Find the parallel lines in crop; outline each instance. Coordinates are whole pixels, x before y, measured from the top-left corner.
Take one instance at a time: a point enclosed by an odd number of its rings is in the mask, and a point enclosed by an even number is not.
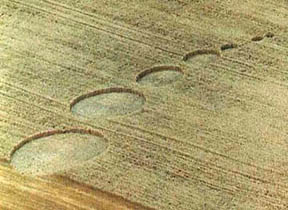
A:
[[[183,125],[184,127],[184,124],[189,125],[190,129],[193,130],[193,129],[198,130],[200,125],[196,123],[189,119],[185,118],[186,116],[170,115],[169,116],[168,111],[164,113],[154,110],[145,108],[146,112],[143,116],[143,118],[151,119],[151,117],[155,116],[159,119],[166,121],[167,119],[167,124],[170,120],[172,121],[176,121],[179,126]],[[201,127],[201,133],[205,134],[209,134],[211,136],[213,135],[212,132],[215,133],[215,138],[217,134],[217,136],[223,138],[232,138],[242,140],[246,140],[243,136],[235,134],[236,133],[229,132],[214,128],[213,129],[203,127],[202,129]],[[111,122],[115,124],[120,125],[126,128],[130,128],[132,131],[137,130],[141,131],[141,133],[149,134],[153,136],[154,136],[155,132],[157,135],[157,132],[150,131],[146,129],[139,127],[132,126],[133,122],[133,120],[131,124],[121,122],[114,120],[109,120],[109,122]],[[161,106],[161,110],[163,110],[162,108]]]
[[[26,56],[28,52],[31,56],[33,60],[43,63],[43,62],[46,63],[51,64],[67,71],[69,71],[69,74],[73,73],[77,75],[75,76],[90,76],[84,73],[83,73],[85,69],[83,67],[77,66],[74,64],[70,67],[71,66],[66,66],[62,64],[54,62],[50,60],[44,58],[32,52],[23,50],[18,50],[10,48],[9,50],[19,57],[26,57]],[[97,75],[97,77],[93,79],[97,79],[99,80],[103,79],[98,77],[101,75]],[[35,72],[35,68],[34,71],[30,71],[33,72]],[[44,79],[48,79],[50,78],[46,78]],[[3,65],[5,66],[4,62]],[[27,69],[27,68],[28,67],[24,68]]]
[[[203,164],[199,166],[200,163],[196,161],[193,158],[194,169],[197,169],[197,174],[192,173],[187,171],[188,170],[192,168],[184,168],[187,169],[185,172],[182,167],[177,167],[177,163],[166,163],[162,161],[157,163],[155,166],[158,170],[154,170],[147,166],[142,164],[138,165],[139,164],[133,164],[133,168],[138,168],[146,171],[151,172],[154,174],[158,174],[160,177],[164,175],[160,172],[164,170],[164,172],[168,178],[169,179],[173,180],[173,182],[178,182],[176,181],[179,177],[181,181],[181,186],[185,186],[190,189],[193,185],[197,185],[196,186],[200,184],[206,186],[211,189],[215,190],[220,191],[223,193],[227,193],[231,195],[233,195],[237,192],[232,188],[226,187],[217,183],[211,179],[210,180],[206,180],[204,179],[208,172],[203,170],[202,169],[202,174],[199,174],[199,171],[201,171],[200,167],[206,168],[204,169],[209,169],[209,165],[205,164],[205,166],[203,162]],[[139,158],[129,158],[128,162],[132,161],[132,164],[135,160],[135,162],[139,161]],[[181,173],[182,173],[186,174],[184,176],[173,171],[177,171],[177,169],[181,170],[180,174]],[[186,194],[187,198],[191,198],[192,194]],[[212,171],[210,177],[213,177],[213,173],[216,171]],[[147,153],[151,154],[151,150],[147,151]],[[193,161],[189,158],[189,162]]]
[[[112,28],[116,28],[121,30],[121,29],[125,28],[125,30],[130,31],[138,35],[142,35],[142,37],[145,33],[148,36],[152,36],[156,37],[165,41],[172,41],[171,39],[167,39],[167,38],[168,37],[153,33],[149,33],[148,31],[137,31],[136,32],[137,28],[129,29],[132,27],[128,25],[125,25],[121,22],[114,23],[108,20],[107,18],[103,19],[104,18],[96,14],[88,13],[82,10],[77,9],[64,4],[60,4],[60,3],[54,1],[42,0],[42,1],[47,3],[48,4],[54,5],[58,8],[63,7],[61,8],[67,9],[67,10],[72,12],[84,14],[82,15],[86,16],[91,17],[100,24],[104,25],[108,25]]]
[[[106,49],[104,50],[112,54],[113,53],[121,54],[124,55],[136,57],[138,61],[149,60],[156,62],[157,62],[157,58],[149,57],[144,57],[144,59],[142,55],[137,55],[132,51],[134,50],[129,50],[130,45],[127,45],[127,41],[126,43],[125,40],[120,39],[116,41],[118,42],[116,43],[121,43],[123,45],[121,49],[121,52],[120,50],[116,51],[111,47],[107,47],[107,42],[102,42],[98,43],[97,48]],[[48,35],[42,32],[37,31],[30,29],[27,31],[27,28],[19,26],[17,26],[21,31],[22,33],[26,32],[26,30],[30,37],[31,33],[35,34],[36,37],[37,35],[37,39],[41,38],[47,42],[47,44],[42,44],[42,42],[39,43],[46,47],[45,48],[49,49],[49,46],[50,43],[54,45],[57,44],[67,48],[70,47],[69,44],[65,39],[61,39],[52,35]],[[85,47],[81,47],[81,49],[76,49],[79,51],[80,50],[85,52],[83,53],[88,53],[87,50],[89,50],[89,46]],[[88,55],[92,55],[96,58],[101,58],[101,57],[90,50]],[[56,51],[60,53],[63,53],[58,49],[55,46],[54,48],[50,48],[52,51]],[[71,37],[81,39],[81,37],[76,37],[76,33],[72,34],[74,33],[68,35],[71,36]],[[73,30],[75,30],[75,24],[74,24],[70,26],[67,24],[66,25],[62,27],[73,27]],[[17,38],[10,35],[6,38],[12,38],[17,41]],[[82,55],[81,59],[85,59],[88,61],[92,61],[83,56]],[[80,53],[78,51],[77,55],[78,56],[80,57]],[[27,40],[23,40],[23,42],[27,43]],[[136,43],[136,45],[140,45],[138,44]],[[2,36],[5,37],[5,35]]]
[[[183,111],[183,109],[187,109],[189,110],[194,109],[199,111],[208,112],[211,114],[211,109],[210,109],[206,106],[204,102],[202,102],[199,100],[191,100],[191,97],[189,92],[187,93],[176,94],[174,95],[174,99],[172,102],[168,103],[162,102],[162,103],[154,99],[157,99],[157,96],[150,94],[147,98],[146,106],[148,106],[144,108],[145,113],[147,111],[153,111],[157,112],[160,108],[161,107],[162,112],[171,110],[172,108],[175,113]],[[234,96],[221,93],[217,93],[219,96],[223,96],[229,99],[236,100],[238,100],[238,98]],[[177,103],[177,102],[181,100],[181,103]],[[229,114],[224,112],[223,114]]]
[[[235,171],[228,170],[228,172],[231,172],[249,179],[254,179],[255,181],[268,182],[265,180],[263,180],[256,177],[245,174]],[[203,151],[212,153],[213,154],[219,155],[222,157],[228,158],[226,156],[222,154],[218,154],[218,153],[214,151],[210,151],[204,148],[199,147],[198,145],[194,145],[194,147],[198,149],[202,149]],[[174,150],[172,150],[166,147],[165,149],[169,149],[167,150],[171,152],[171,151],[175,152],[179,154],[181,154],[181,156],[184,156],[191,160],[191,157],[193,160],[193,157],[191,155],[187,154],[183,154],[183,152]],[[154,145],[154,146],[163,148],[163,146],[158,144],[152,143]],[[129,135],[121,133],[116,131],[117,132],[113,131],[119,135],[123,134],[121,135],[129,136]],[[219,168],[221,166],[217,165],[216,166],[216,167],[223,171],[225,169]],[[141,139],[142,143],[144,141],[146,142],[144,143],[148,143],[147,141],[142,138]],[[169,138],[169,140],[176,140],[174,139],[168,137],[166,137],[164,138]],[[199,163],[202,160],[197,159],[196,161]],[[216,187],[212,185],[212,187],[215,189],[220,189]],[[130,136],[134,138],[135,138],[139,140],[139,138],[134,137],[136,136]],[[164,137],[162,134],[161,137]],[[151,143],[152,142],[149,142],[150,145]],[[202,180],[202,182],[206,182],[204,181]],[[177,142],[178,140],[176,138]],[[205,163],[202,164],[205,165]],[[209,184],[210,185],[211,187],[211,184]],[[105,130],[107,130],[106,128]],[[111,131],[110,129],[109,131]],[[226,171],[225,173],[227,173]],[[207,166],[207,163],[206,164]],[[211,164],[210,165],[211,167]],[[227,169],[226,170],[227,172]]]
[[[195,147],[198,149],[199,149],[199,146]],[[206,149],[203,150],[208,151]],[[216,153],[218,156],[219,154]],[[118,132],[117,132],[118,134],[120,133]],[[215,155],[215,152],[213,152],[214,153]],[[222,154],[221,156],[223,156]],[[154,134],[155,134],[155,133],[154,132]],[[162,135],[162,137],[163,137],[163,136]],[[156,145],[155,144],[155,146],[156,146]],[[203,149],[203,148],[202,147],[202,149]],[[210,150],[210,152],[211,152],[211,151]],[[224,157],[225,157],[225,156],[224,155]],[[246,174],[246,176],[247,176],[247,175]],[[256,180],[257,180],[257,179],[256,178]]]
[[[188,138],[193,138],[193,135],[187,135],[187,138],[182,137],[173,137],[155,130],[157,128],[151,130],[137,126],[137,124],[120,122],[120,120],[105,120],[111,124],[102,127],[97,125],[96,121],[92,120],[88,122],[79,120],[71,116],[70,110],[64,108],[69,103],[63,100],[59,97],[46,96],[37,91],[35,87],[40,84],[42,80],[49,80],[53,84],[60,84],[62,78],[56,78],[57,81],[52,80],[48,77],[50,73],[63,71],[66,75],[71,74],[70,81],[77,78],[80,80],[79,86],[69,84],[66,80],[62,86],[76,87],[78,88],[85,79],[91,79],[91,75],[85,72],[85,67],[71,63],[71,67],[67,66],[68,62],[63,64],[57,59],[54,60],[39,56],[31,51],[24,51],[19,48],[13,49],[11,44],[6,52],[12,51],[14,56],[14,54],[20,56],[20,63],[24,58],[26,53],[33,58],[29,58],[33,63],[18,71],[15,67],[13,69],[13,62],[2,65],[12,73],[0,80],[0,84],[11,89],[7,94],[0,92],[1,96],[4,100],[0,104],[5,104],[0,112],[0,119],[3,111],[4,115],[11,111],[11,118],[1,122],[4,130],[10,122],[12,128],[17,128],[14,130],[28,129],[32,126],[24,124],[25,119],[21,120],[21,111],[9,109],[8,104],[14,104],[25,105],[24,108],[31,107],[41,111],[39,115],[48,113],[58,117],[63,121],[67,120],[71,125],[75,123],[105,131],[116,135],[123,139],[128,138],[133,138],[134,152],[122,150],[127,153],[127,165],[132,162],[131,171],[134,166],[140,169],[146,170],[155,174],[159,173],[162,183],[166,184],[164,175],[161,176],[161,172],[167,172],[167,178],[175,177],[176,182],[181,182],[187,189],[196,185],[206,186],[217,191],[223,192],[233,196],[242,191],[244,193],[251,196],[251,200],[276,207],[283,207],[287,198],[286,194],[288,186],[273,178],[286,176],[282,172],[233,158],[226,154],[213,149],[207,148],[200,144],[190,142]],[[163,47],[154,40],[149,41],[153,36],[147,32],[143,33],[114,23],[110,23],[103,20],[97,20],[97,16],[62,4],[47,0],[27,4],[16,0],[12,0],[13,4],[18,4],[31,10],[39,11],[44,14],[50,14],[73,24],[91,29],[96,32],[110,36],[123,45],[125,49],[121,55],[129,57],[132,54],[130,46],[144,46],[174,55],[173,59],[182,57],[182,53],[184,49],[173,50],[176,44],[168,38],[157,36],[161,42],[167,42],[167,46]],[[182,119],[184,124],[185,111],[193,111],[198,112],[198,117],[204,116],[208,113],[211,118],[216,117],[221,114],[223,118],[230,115],[229,113],[215,112],[210,111],[201,100],[193,101],[188,93],[172,93],[168,97],[172,102],[167,102],[163,98],[156,100],[158,96],[165,92],[164,89],[156,93],[159,89],[152,89],[147,88],[147,92],[151,93],[144,109],[144,120],[154,119],[163,117],[163,129],[173,129],[170,120],[175,124]],[[223,75],[217,75],[217,79],[212,81],[216,84],[221,83],[222,76],[228,74],[235,75],[248,85],[251,80],[258,84],[261,82],[274,83],[273,78],[266,78],[266,72],[257,73],[257,66],[241,60],[228,57],[223,57],[223,63],[211,64],[212,69],[215,69],[215,73]],[[152,163],[159,167],[159,171],[154,169],[145,162],[142,167],[143,158],[137,155],[138,150],[144,153],[142,154],[151,153],[159,158],[162,154],[165,158],[161,159],[157,159]],[[249,95],[253,96],[255,93],[238,93],[245,103],[250,104],[261,105],[260,109],[273,107],[258,99],[248,99]],[[203,129],[203,133],[211,138],[218,137],[226,143],[229,139],[229,132],[209,130],[209,128]],[[51,35],[51,40],[47,37],[41,35],[40,40],[41,48],[47,44],[47,51],[59,54],[65,52],[65,50],[53,48],[52,45],[54,41]],[[44,72],[37,73],[33,69],[38,63],[57,68],[46,73]],[[93,81],[107,81],[112,78],[114,72],[103,72],[96,76]],[[82,59],[87,55],[101,59],[102,57],[94,53],[89,54],[88,50],[80,48],[81,56],[77,54],[70,57]],[[221,86],[216,94],[220,96],[224,96],[232,100],[237,99],[230,90],[223,90]],[[238,71],[225,65],[225,63],[239,64],[244,69],[252,70],[253,74]],[[277,190],[278,196],[271,197],[261,192],[257,193],[267,186],[275,195]],[[140,53],[131,57],[140,61],[157,61],[157,58],[141,58]],[[69,44],[62,40],[58,40],[57,47],[61,47],[69,49]],[[201,91],[210,91],[209,86],[205,86],[205,81],[199,81]],[[194,151],[208,155],[206,159],[192,156]],[[34,85],[26,89],[22,82],[30,82],[36,80]],[[104,42],[100,47],[105,50],[113,53],[113,47],[106,47]],[[41,103],[36,103],[44,101],[51,102],[58,105],[53,106],[47,106]],[[183,195],[185,202],[189,203],[189,196],[193,196],[192,189],[190,194]],[[18,114],[21,122],[14,124],[11,121],[15,115],[15,121]],[[231,140],[236,139],[242,141],[245,137],[237,136],[231,136]],[[45,125],[39,125],[39,127],[32,129],[42,131]],[[20,94],[30,95],[36,101],[29,101],[30,97],[25,97]],[[187,121],[187,124],[192,126],[198,122]],[[94,62],[91,57],[82,62]],[[179,110],[179,116],[175,116],[169,110],[174,110],[176,115]],[[34,27],[31,34],[36,36],[36,30]],[[245,187],[247,183],[251,184],[251,188],[246,189]],[[148,195],[145,199],[152,199],[154,195]],[[93,87],[92,82],[83,87]],[[13,98],[13,94],[23,96],[18,98]],[[112,144],[122,144],[114,139]],[[20,77],[18,85],[12,85]],[[286,73],[284,70],[276,69],[280,73]],[[70,89],[69,88],[69,94],[77,94]],[[262,60],[257,57],[253,57],[254,61]],[[25,43],[25,40],[18,40],[13,41]],[[120,128],[118,129],[112,128],[117,124]],[[225,176],[223,184],[220,179]],[[187,131],[187,134],[193,134],[193,132]],[[111,161],[107,167],[111,164],[117,164]],[[170,43],[174,44],[174,47],[169,46]],[[263,53],[264,57],[271,58]],[[123,78],[123,82],[128,81]],[[160,101],[165,101],[162,105]],[[183,101],[178,99],[187,99]],[[67,94],[66,99],[70,96]],[[287,87],[283,82],[283,86]],[[269,114],[274,117],[274,114]]]
[[[61,67],[59,68],[63,69],[68,72],[69,70],[69,76],[72,73],[79,76],[91,78],[91,74],[85,73],[86,68],[79,66],[74,63],[69,66],[62,64],[51,61],[51,59],[47,59],[42,56],[41,56],[36,53],[29,51],[28,51],[12,48],[13,47],[5,43],[5,45],[10,47],[10,49],[6,49],[6,52],[9,51],[13,52],[16,56],[24,57],[28,54],[30,55],[32,59],[39,62],[40,63],[44,63],[51,64],[54,66]],[[112,79],[112,75],[107,74],[106,71],[100,70],[102,71],[97,71],[97,77],[93,77],[93,83],[96,79],[97,80],[102,82],[108,79]],[[61,53],[60,51],[55,48],[50,48],[51,52],[57,52]],[[139,59],[144,59],[139,57],[135,57],[133,54],[133,58],[136,58],[139,62]],[[118,81],[121,80],[125,81],[125,78],[118,78]],[[107,48],[103,47],[104,48],[111,51],[112,53],[112,49]],[[119,52],[123,54],[127,54],[126,53],[126,51],[123,52]],[[86,60],[89,62],[93,62],[93,60]],[[102,58],[96,55],[94,55],[100,58],[98,59],[102,59]],[[49,49],[49,46],[46,46],[47,49]],[[15,38],[14,40],[20,41]],[[44,77],[47,79],[50,77]],[[88,80],[85,84],[87,85]],[[127,55],[131,56],[132,55],[128,54]]]
[[[9,87],[10,88],[20,90],[20,91],[28,93],[28,94],[36,96],[44,99],[48,101],[52,101],[52,102],[57,104],[63,107],[66,106],[68,105],[64,103],[55,99],[56,98],[52,98],[46,95],[46,96],[42,94],[36,93],[35,91],[31,90],[29,90],[26,88],[21,87],[17,86],[14,84],[3,81],[2,82],[0,78],[0,85],[1,83]]]
[[[204,151],[205,152],[210,153],[214,155],[219,156],[223,158],[227,159],[233,162],[238,162],[236,163],[242,164],[259,169],[259,170],[263,170],[267,172],[271,172],[279,174],[279,175],[283,175],[283,174],[274,170],[272,171],[271,169],[265,168],[249,163],[238,160],[230,157],[224,154],[219,153],[219,152],[208,149],[192,143],[185,142],[186,146],[190,148],[192,147],[198,150]],[[158,137],[166,139],[170,141],[174,141],[180,143],[184,142],[183,141],[176,138],[171,137],[163,135],[158,132],[149,131],[145,129],[141,128],[135,126],[112,120],[109,121],[115,123],[131,128],[134,130],[139,130],[144,133],[148,133],[154,136],[158,136]],[[163,145],[158,145],[161,146]],[[164,145],[163,146],[164,148]]]
[[[261,77],[253,75],[247,73],[241,72],[234,70],[230,67],[228,67],[222,64],[215,63],[210,65],[214,66],[212,67],[217,67],[217,69],[221,68],[221,69],[226,71],[228,73],[236,75],[240,77],[241,78],[247,78],[254,81],[261,81],[265,80],[263,76],[261,79]]]
[[[194,101],[189,100],[185,100],[185,95],[189,96],[189,92],[188,94],[184,93],[183,95],[178,95],[178,96],[175,93],[175,97],[177,96],[175,99],[175,103],[164,103],[158,104],[157,99],[158,95],[154,95],[150,94],[147,98],[147,103],[149,106],[143,110],[147,111],[151,110],[149,111],[157,112],[157,108],[155,107],[153,106],[160,105],[161,107],[162,112],[166,111],[164,110],[169,110],[170,107],[174,109],[174,111],[179,111],[187,108],[190,109],[193,107],[200,109],[204,111],[210,111],[199,101],[198,103]],[[257,100],[257,98],[253,98],[251,101],[251,93],[248,93],[244,95],[240,95],[236,96],[228,92],[224,92],[222,93],[217,93],[218,95],[234,101],[240,101],[246,103],[244,104],[256,105],[258,105],[254,107],[262,106],[261,107],[271,108],[271,104],[265,100],[261,101]],[[288,86],[287,84],[275,81],[274,79],[256,77],[240,73],[233,70],[225,66],[220,65],[218,64],[213,66],[217,67],[215,71],[222,70],[226,71],[226,73],[238,75],[242,77],[247,76],[249,80],[255,81],[259,83],[260,82],[266,82],[269,84],[274,84],[280,87],[284,87],[287,88]],[[224,115],[229,115],[229,113],[225,113],[225,112],[221,114]],[[179,104],[178,101],[182,101]],[[201,82],[198,83],[201,84]]]
[[[49,104],[49,107],[52,107],[58,110],[65,110],[68,105],[63,100],[63,102],[49,96],[34,92],[34,91],[26,89],[22,87],[18,86],[16,86],[10,82],[11,83],[8,83],[0,81],[0,85],[1,83],[3,84],[12,91],[8,94],[10,95],[7,94],[0,91],[0,94],[4,95],[7,98],[9,96],[9,98],[15,97],[15,95],[18,99],[17,94],[21,94],[22,99],[23,98],[26,98],[27,100],[32,99],[47,105]],[[25,96],[25,95],[30,95],[26,97]]]
[[[165,154],[170,154],[177,155],[179,161],[184,158],[190,163],[192,159],[194,163],[193,167],[198,169],[199,165],[209,170],[213,170],[210,172],[214,174],[224,173],[228,178],[232,174],[235,176],[245,180],[247,179],[256,182],[260,182],[264,184],[268,184],[274,186],[280,186],[283,188],[282,195],[285,195],[286,190],[287,186],[258,177],[247,173],[232,169],[226,168],[218,164],[214,164],[209,161],[205,161],[201,159],[196,158],[191,155],[178,150],[172,149],[166,146],[150,142],[145,141],[147,145],[150,144],[152,148],[161,148],[161,152]],[[202,148],[197,145],[196,148],[199,149],[199,148],[207,152],[224,157],[239,163],[251,166],[251,164],[232,159],[222,154],[220,154],[214,151],[210,151],[204,148]],[[201,176],[196,177],[196,175],[188,172],[194,170],[189,170],[189,168],[185,168],[186,170],[186,174],[189,175],[189,178],[187,177],[188,180],[195,179],[203,182]],[[158,162],[157,165],[158,167],[168,169],[173,165],[170,163]],[[271,170],[261,168],[258,166],[252,165],[258,169],[266,170],[272,173]],[[257,191],[251,190],[253,191],[246,191],[253,195]],[[214,185],[214,188],[219,190],[220,185]],[[263,196],[263,202],[268,201],[267,197]],[[277,205],[277,203],[272,200],[269,203]],[[233,192],[233,184],[231,184],[231,192]],[[147,152],[151,153],[152,149],[148,149]],[[169,140],[173,140],[172,138],[166,137]],[[204,174],[207,174],[207,171],[203,171]],[[211,181],[214,177],[209,177]],[[168,151],[163,152],[163,149]],[[134,139],[139,139],[138,137]],[[239,190],[244,190],[239,188]],[[219,186],[217,188],[215,186]],[[175,165],[175,163],[172,164]]]
[[[115,133],[119,134],[121,133],[117,132]],[[123,135],[128,136],[126,134]],[[135,138],[134,135],[133,137]],[[154,145],[156,146],[155,143]],[[107,130],[106,128],[105,130]],[[109,131],[111,131],[110,129]],[[46,111],[47,111],[47,110],[46,109]],[[94,127],[94,126],[93,125],[93,127]]]
[[[7,135],[8,134],[9,136],[13,136],[13,139],[18,139],[19,141],[25,137],[24,133],[23,135],[23,130],[19,129],[13,129],[13,131],[9,130],[11,129],[8,130],[8,129],[4,127],[3,129],[1,126],[0,130],[3,136]],[[3,142],[5,142],[6,139],[5,138]]]
[[[253,65],[252,65],[240,60],[226,56],[225,56],[220,57],[224,60],[225,60],[235,63],[239,64],[243,66],[245,66],[250,69],[250,68],[255,70],[256,68],[257,70],[257,67]]]
[[[58,112],[50,110],[51,109],[44,108],[44,107],[32,102],[30,102],[17,98],[12,97],[9,95],[5,93],[1,92],[0,93],[1,95],[6,98],[11,100],[16,101],[19,103],[23,103],[29,106],[35,107],[35,108],[46,111],[47,112],[51,112],[58,113]],[[61,112],[60,109],[59,112]]]
[[[16,69],[11,66],[7,67],[9,66],[4,65],[4,67],[9,69],[12,71],[17,72],[17,74],[13,74],[13,78],[12,75],[5,79],[8,80],[11,84],[14,80],[15,79],[17,81],[19,74],[23,73],[22,74],[21,76],[22,80],[25,79],[25,82],[29,81],[34,83],[35,85],[36,83],[35,79],[34,81],[32,76],[39,77],[39,75],[35,70],[34,68],[28,67],[26,66],[24,70],[22,69]],[[52,79],[51,79],[49,75],[44,77],[43,76],[43,81],[37,81],[41,87],[47,82],[50,84],[47,86],[57,84],[61,82],[62,86],[64,83],[64,81],[59,78],[58,80]],[[86,81],[81,84],[80,82],[76,83],[77,86],[81,86],[80,85],[84,86],[89,85],[89,82],[87,82]],[[73,83],[68,81],[65,81],[67,83],[66,87],[73,85]],[[99,78],[98,81],[103,82],[103,80]],[[92,81],[90,81],[90,83],[92,83],[96,81],[94,80]],[[63,101],[60,103],[64,104],[65,102]],[[55,99],[59,101],[60,98]],[[54,86],[57,88],[60,88],[56,86]],[[71,80],[74,78],[70,78]],[[46,72],[41,72],[44,73]]]
[[[229,59],[231,61],[231,58],[227,58],[227,57],[223,59]],[[233,60],[233,62],[237,62],[237,61]],[[253,67],[249,65],[249,67]],[[244,64],[243,61],[242,64]],[[248,65],[248,64],[245,64],[245,65]],[[255,68],[254,66],[253,68]],[[247,77],[248,75],[246,75]],[[66,8],[67,9],[67,8]],[[247,66],[248,67],[248,66]]]
[[[0,121],[1,129],[0,127],[1,133],[1,134],[4,139],[1,143],[5,143],[6,148],[7,147],[13,147],[15,142],[19,142],[23,139],[33,131],[36,132],[36,128],[35,127],[25,126],[21,124],[11,126],[11,124],[5,124]],[[11,137],[12,141],[7,142],[7,139],[5,139],[5,136],[8,136],[7,135]]]
[[[180,52],[172,51],[159,47],[155,46],[143,41],[126,36],[116,32],[110,30],[104,29],[96,25],[91,23],[85,22],[83,20],[79,20],[66,15],[67,14],[58,14],[60,13],[48,11],[42,8],[28,4],[22,3],[24,2],[20,2],[13,0],[9,2],[15,2],[13,3],[19,4],[26,7],[40,11],[44,13],[52,14],[57,16],[79,24],[85,26],[89,27],[107,34],[113,35],[119,39],[125,39],[125,40],[138,43],[140,45],[148,46],[148,47],[160,50],[167,53],[172,54],[176,56],[180,56],[182,55]]]
[[[25,126],[31,128],[32,130],[37,128],[37,129],[41,127],[37,124],[30,122],[32,121],[26,120],[18,116],[12,116],[7,114],[13,113],[14,109],[6,106],[5,107],[3,106],[4,107],[4,111],[0,110],[0,121],[6,124],[10,124],[10,126],[20,126],[18,127]]]

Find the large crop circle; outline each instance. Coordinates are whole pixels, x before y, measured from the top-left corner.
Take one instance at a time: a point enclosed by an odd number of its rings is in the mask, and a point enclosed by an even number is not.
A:
[[[26,139],[17,146],[13,151],[11,155],[11,165],[19,171],[23,173],[35,175],[50,175],[76,166],[97,156],[106,150],[108,144],[103,135],[95,131],[80,129],[72,129],[68,130],[56,130],[48,131],[34,135]]]

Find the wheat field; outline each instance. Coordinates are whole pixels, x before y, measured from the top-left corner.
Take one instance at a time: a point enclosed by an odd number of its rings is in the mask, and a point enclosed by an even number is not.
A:
[[[191,210],[195,209],[240,210],[287,209],[288,189],[287,171],[288,84],[288,30],[287,23],[288,5],[286,0],[247,0],[243,1],[229,0],[218,1],[208,0],[162,0],[158,1],[124,0],[58,0],[1,0],[0,9],[0,209],[102,209],[106,210],[131,209]]]

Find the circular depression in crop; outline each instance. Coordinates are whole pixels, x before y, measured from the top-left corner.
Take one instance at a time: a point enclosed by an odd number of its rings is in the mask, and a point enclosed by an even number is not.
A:
[[[108,143],[102,135],[96,131],[82,130],[57,130],[40,133],[28,138],[15,148],[11,155],[11,165],[22,173],[34,175],[49,175],[67,169],[72,168],[99,155],[107,149]]]
[[[145,70],[139,74],[136,78],[136,81],[141,84],[147,85],[160,86],[170,84],[178,80],[183,74],[183,73],[180,67],[174,66],[159,66],[149,69]]]
[[[184,59],[182,60],[187,62],[191,60],[194,63],[205,63],[213,61],[215,61],[215,59],[221,56],[221,54],[218,50],[208,49],[199,49],[201,50],[196,50],[186,54],[183,58]]]
[[[136,91],[130,89],[118,88],[110,88],[108,89],[104,89],[95,91],[81,96],[73,100],[70,106],[72,113],[80,116],[90,118],[94,118],[100,116],[107,116],[122,115],[130,113],[141,109],[145,102],[145,98],[144,95]]]

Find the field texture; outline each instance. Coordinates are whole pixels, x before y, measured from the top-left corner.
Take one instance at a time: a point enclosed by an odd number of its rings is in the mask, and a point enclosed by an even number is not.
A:
[[[108,209],[163,209],[167,210],[218,209],[244,209],[287,209],[288,191],[288,142],[287,138],[288,116],[288,7],[287,0],[243,0],[204,1],[180,0],[124,0],[120,1],[112,0],[1,0],[0,11],[0,209]],[[24,193],[32,199],[16,199]]]

